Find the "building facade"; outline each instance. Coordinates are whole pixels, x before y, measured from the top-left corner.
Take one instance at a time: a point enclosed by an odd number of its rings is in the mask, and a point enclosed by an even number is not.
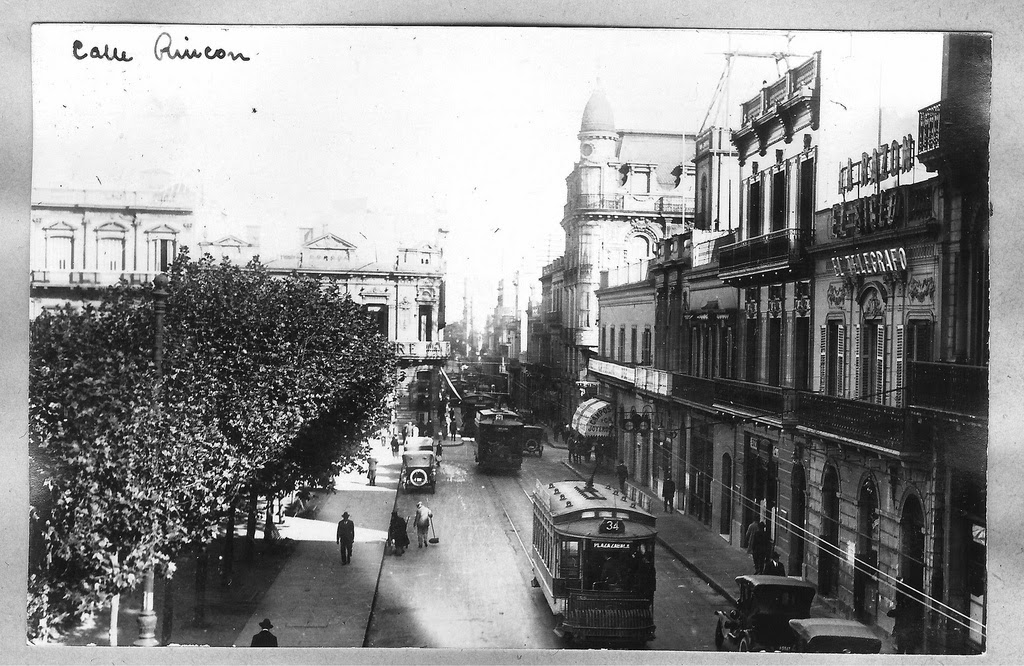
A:
[[[398,386],[392,419],[396,428],[410,422],[419,424],[422,429],[432,428],[443,422],[440,399],[442,382],[440,372],[450,355],[450,344],[442,338],[445,321],[445,274],[443,253],[439,245],[426,243],[413,246],[399,246],[393,254],[383,255],[379,248],[361,248],[338,236],[328,233],[315,238],[307,238],[296,252],[287,253],[265,263],[270,274],[288,275],[294,273],[316,277],[323,282],[335,285],[375,318],[380,331],[393,343],[399,363]]]
[[[985,598],[988,317],[988,108],[991,59],[989,39],[978,35],[919,35],[900,47],[914,56],[901,59],[853,38],[841,49],[814,54],[742,104],[742,126],[731,133],[731,152],[715,127],[697,137],[697,228],[667,237],[644,279],[598,291],[600,342],[588,369],[599,382],[598,395],[616,410],[619,451],[626,457],[643,441],[632,460],[636,481],[658,495],[667,473],[677,480],[677,507],[740,549],[750,523],[764,520],[789,572],[816,583],[819,596],[838,613],[893,631],[887,612],[901,590],[911,597],[911,635],[919,651],[966,653],[984,650]],[[630,330],[653,328],[653,368],[633,357]],[[640,435],[626,417],[635,410],[645,425]]]
[[[599,342],[596,295],[602,271],[633,265],[634,272],[644,270],[660,239],[693,224],[693,153],[695,138],[692,134],[617,129],[610,104],[602,91],[594,91],[584,110],[579,133],[580,158],[566,179],[567,198],[561,223],[565,236],[565,253],[542,270],[542,313],[547,341],[540,341],[543,369],[537,368],[535,375],[547,375],[549,384],[557,392],[556,409],[559,422],[569,423],[581,399],[575,382],[586,379],[586,358],[597,353]]]

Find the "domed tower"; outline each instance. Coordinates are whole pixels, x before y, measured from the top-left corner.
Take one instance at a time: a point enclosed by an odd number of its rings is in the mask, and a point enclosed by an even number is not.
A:
[[[611,107],[606,96],[601,88],[597,88],[591,96],[584,110],[579,135],[581,157],[584,162],[606,163],[615,159],[618,134],[615,128],[614,118]]]

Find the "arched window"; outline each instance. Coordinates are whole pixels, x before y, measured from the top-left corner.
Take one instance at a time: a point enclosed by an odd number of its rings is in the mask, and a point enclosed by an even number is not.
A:
[[[631,264],[651,258],[652,254],[650,241],[646,236],[640,235],[634,235],[628,241],[625,259],[627,264]]]
[[[45,252],[44,263],[47,270],[69,270],[74,269],[74,229],[67,224],[61,223],[44,230],[45,240]]]
[[[125,244],[126,228],[116,223],[108,223],[96,228],[97,250],[96,254],[97,260],[96,270],[101,271],[125,271]]]
[[[835,596],[838,591],[839,557],[839,524],[840,516],[839,483],[838,474],[832,465],[827,465],[823,476],[822,493],[821,534],[818,551],[818,585],[820,595],[828,597]]]

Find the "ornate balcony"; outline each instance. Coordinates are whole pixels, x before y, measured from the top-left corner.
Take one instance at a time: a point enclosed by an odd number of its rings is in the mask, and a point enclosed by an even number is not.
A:
[[[732,286],[743,286],[769,277],[773,280],[782,280],[800,276],[810,268],[807,247],[810,235],[807,231],[798,229],[785,229],[721,247],[719,259],[719,278]]]
[[[904,409],[869,402],[822,394],[798,391],[795,395],[796,424],[799,430],[835,439],[900,457],[916,453],[911,438],[907,436],[906,414]]]
[[[819,86],[819,53],[786,73],[776,81],[762,88],[757,96],[741,104],[741,129],[733,133],[733,142],[740,150],[741,164],[756,141],[759,155],[766,156],[767,146],[773,129],[781,127],[785,143],[791,142],[799,120],[800,126],[807,122],[815,130],[818,125],[817,91]]]
[[[582,210],[621,211],[629,211],[659,213],[666,213],[678,215],[692,215],[695,208],[695,203],[692,197],[668,195],[621,193],[609,194],[582,194],[567,203],[563,209],[566,216]]]
[[[575,329],[575,346],[580,347],[598,348],[599,343],[599,331],[597,327],[582,327]]]
[[[935,171],[945,156],[945,145],[943,141],[943,125],[942,102],[937,102],[919,110],[918,151],[918,158],[925,166],[928,171]]]
[[[988,366],[971,366],[958,364],[908,361],[906,385],[907,389],[906,405],[913,410],[924,410],[943,413],[950,416],[956,416],[987,420],[989,403]]]

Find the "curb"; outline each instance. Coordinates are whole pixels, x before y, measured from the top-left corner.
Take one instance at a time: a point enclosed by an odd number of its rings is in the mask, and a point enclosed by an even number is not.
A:
[[[732,604],[737,604],[736,600],[724,587],[698,567],[690,560],[684,556],[670,544],[659,535],[655,537],[657,542],[677,559],[699,576],[703,580],[719,594]],[[575,474],[581,479],[585,478],[582,474],[563,460],[562,464]]]

